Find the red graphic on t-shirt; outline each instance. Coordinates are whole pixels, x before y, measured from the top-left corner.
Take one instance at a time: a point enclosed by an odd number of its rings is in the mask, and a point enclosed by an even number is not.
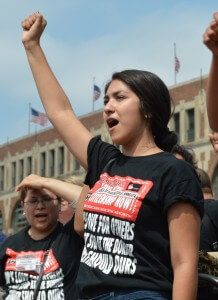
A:
[[[10,257],[7,259],[5,267],[5,271],[17,271],[21,271],[20,269],[18,270],[17,267],[16,260],[20,258],[27,259],[25,260],[30,260],[35,258],[36,262],[42,265],[45,255],[46,251],[45,250],[35,251],[26,251],[16,252],[13,250],[9,248],[6,249],[6,255]],[[44,272],[43,273],[44,275],[48,273],[53,272],[61,267],[59,265],[53,253],[52,249],[50,249],[49,252],[44,268]],[[22,270],[23,272],[27,272],[29,271]],[[34,273],[32,270],[28,272]]]
[[[123,219],[131,221],[135,221],[137,217],[139,211],[143,200],[153,186],[153,181],[137,179],[128,176],[126,177],[114,176],[112,177],[105,173],[100,176],[100,180],[98,181],[90,191],[90,193],[85,202],[84,209],[86,211],[90,211],[104,214],[109,215]]]

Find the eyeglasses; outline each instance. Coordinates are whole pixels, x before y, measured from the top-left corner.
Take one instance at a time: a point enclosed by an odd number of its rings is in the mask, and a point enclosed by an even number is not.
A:
[[[35,198],[31,198],[26,201],[23,202],[29,206],[33,207],[39,204],[40,201],[43,205],[48,206],[52,203],[53,200],[58,200],[57,198],[45,197],[40,197],[42,198],[37,197]]]

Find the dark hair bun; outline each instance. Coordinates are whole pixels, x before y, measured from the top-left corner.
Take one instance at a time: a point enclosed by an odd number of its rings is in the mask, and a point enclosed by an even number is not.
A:
[[[175,132],[174,131],[170,131],[168,127],[167,127],[163,129],[159,129],[157,132],[153,133],[155,134],[155,142],[159,148],[165,151],[171,152],[171,151],[173,147],[177,142],[177,136]]]

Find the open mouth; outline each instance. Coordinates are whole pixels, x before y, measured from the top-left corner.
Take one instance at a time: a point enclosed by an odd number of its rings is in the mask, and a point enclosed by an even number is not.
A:
[[[111,118],[107,120],[107,124],[110,129],[114,127],[119,123],[118,120],[114,119],[115,118]]]
[[[43,221],[47,220],[47,214],[43,213],[37,213],[36,215],[35,213],[35,218],[39,221]]]

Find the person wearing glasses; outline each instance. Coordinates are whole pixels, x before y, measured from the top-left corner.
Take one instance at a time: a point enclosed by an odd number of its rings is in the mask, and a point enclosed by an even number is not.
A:
[[[0,286],[4,286],[7,293],[15,292],[19,299],[50,299],[54,300],[67,299],[74,299],[75,293],[74,283],[77,273],[81,254],[83,246],[83,240],[79,235],[75,233],[72,219],[64,226],[58,220],[61,207],[61,202],[62,198],[71,200],[78,198],[82,188],[72,184],[50,178],[45,178],[35,175],[30,175],[21,182],[17,189],[20,193],[20,198],[24,213],[29,224],[28,226],[16,234],[9,237],[3,244],[0,250]],[[36,288],[42,271],[42,278],[36,295]],[[48,253],[46,260],[45,258],[46,252]]]

